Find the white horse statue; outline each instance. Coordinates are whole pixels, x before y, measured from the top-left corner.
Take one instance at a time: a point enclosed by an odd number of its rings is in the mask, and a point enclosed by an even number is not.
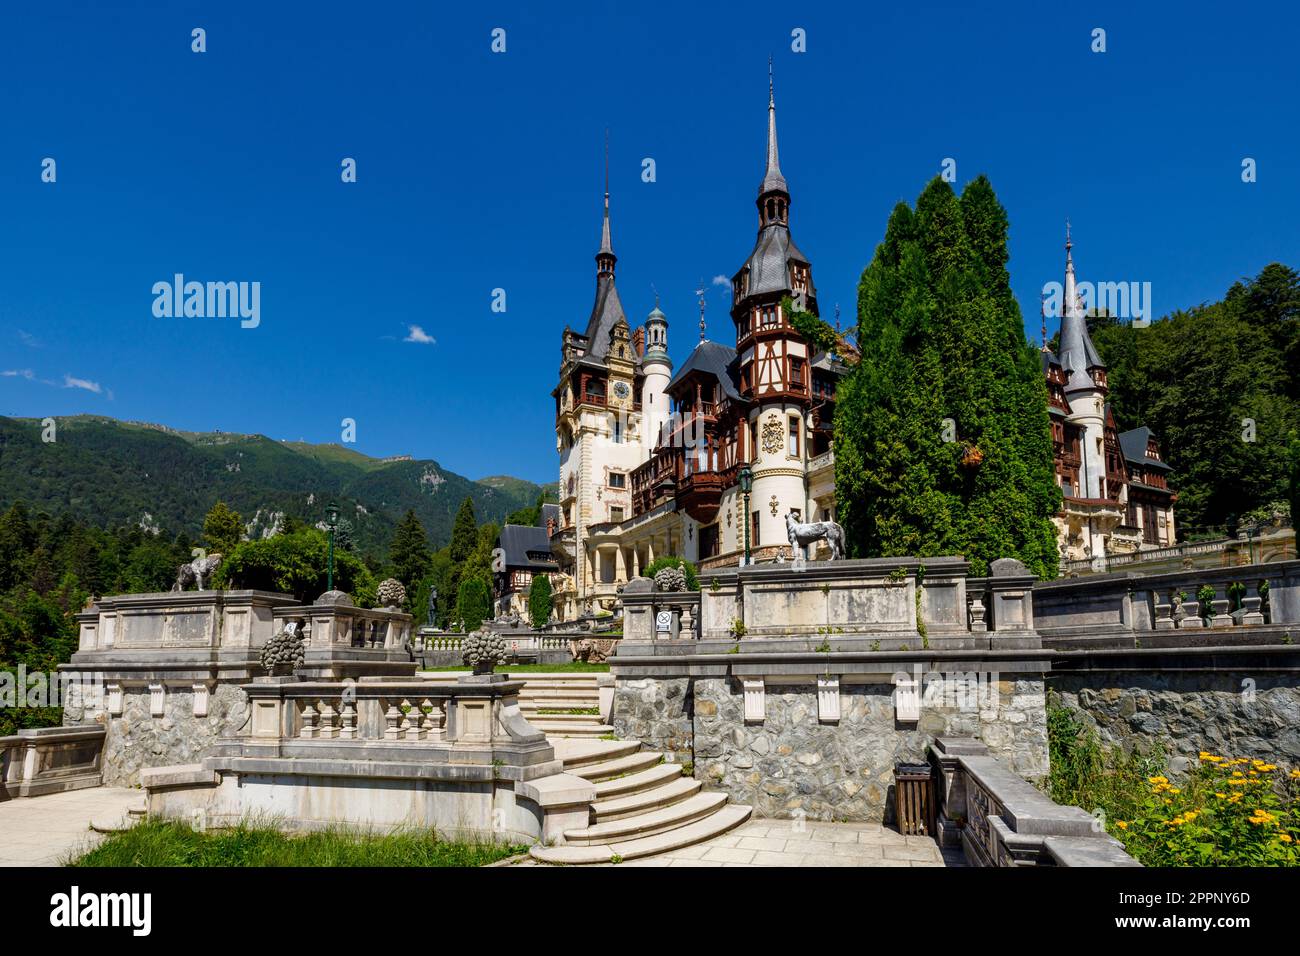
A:
[[[802,553],[799,549],[819,540],[824,540],[831,546],[831,560],[844,559],[844,532],[842,527],[834,521],[803,523],[796,521],[793,512],[787,512],[786,521],[789,542],[793,551],[797,554]]]

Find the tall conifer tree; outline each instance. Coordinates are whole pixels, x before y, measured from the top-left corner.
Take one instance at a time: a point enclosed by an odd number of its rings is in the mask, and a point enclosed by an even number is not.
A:
[[[1052,517],[1060,498],[1054,482],[1045,386],[1037,357],[1025,338],[1020,313],[1009,284],[1006,216],[986,178],[970,182],[961,199],[938,177],[924,189],[914,211],[901,203],[892,214],[884,238],[860,282],[858,342],[863,358],[841,384],[836,418],[837,504],[853,553],[864,556],[965,554],[979,574],[997,557],[1017,557],[1042,576],[1054,575],[1058,561]]]

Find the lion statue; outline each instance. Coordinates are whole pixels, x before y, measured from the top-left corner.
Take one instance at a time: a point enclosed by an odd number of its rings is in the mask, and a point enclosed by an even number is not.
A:
[[[175,592],[184,591],[192,582],[198,591],[204,590],[204,581],[221,563],[223,556],[219,553],[213,553],[179,566],[176,580],[171,590]]]

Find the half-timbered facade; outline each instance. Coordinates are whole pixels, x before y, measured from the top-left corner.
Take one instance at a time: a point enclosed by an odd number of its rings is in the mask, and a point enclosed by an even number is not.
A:
[[[1119,433],[1108,401],[1107,371],[1091,340],[1082,304],[1077,293],[1071,241],[1067,235],[1063,311],[1057,355],[1043,345],[1042,363],[1047,385],[1056,475],[1063,496],[1061,509],[1055,518],[1062,561],[1088,559],[1100,562],[1106,555],[1169,546],[1175,543],[1174,504],[1176,497],[1166,483],[1169,466],[1162,461],[1156,438],[1146,426]]]
[[[629,327],[616,293],[607,193],[594,308],[583,334],[565,328],[560,383],[554,392],[560,460],[560,520],[551,540],[559,566],[556,611],[561,620],[612,608],[619,588],[658,556],[679,555],[705,566],[738,564],[744,552],[746,528],[754,561],[789,556],[785,515],[822,519],[834,515],[833,420],[836,382],[846,369],[834,355],[815,351],[792,326],[780,303],[787,296],[808,312],[818,313],[811,263],[794,243],[789,226],[791,193],[779,165],[774,96],[769,89],[766,163],[757,198],[758,228],[753,248],[731,280],[734,340],[727,344],[701,339],[675,374],[667,352],[667,319],[656,305],[641,328]],[[742,463],[752,468],[753,484],[747,506],[737,483]]]

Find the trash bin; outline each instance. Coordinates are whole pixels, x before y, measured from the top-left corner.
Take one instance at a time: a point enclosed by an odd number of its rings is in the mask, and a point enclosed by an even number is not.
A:
[[[935,806],[933,783],[933,769],[929,763],[900,763],[895,765],[895,797],[897,825],[901,834],[934,836],[935,824],[934,820]]]

